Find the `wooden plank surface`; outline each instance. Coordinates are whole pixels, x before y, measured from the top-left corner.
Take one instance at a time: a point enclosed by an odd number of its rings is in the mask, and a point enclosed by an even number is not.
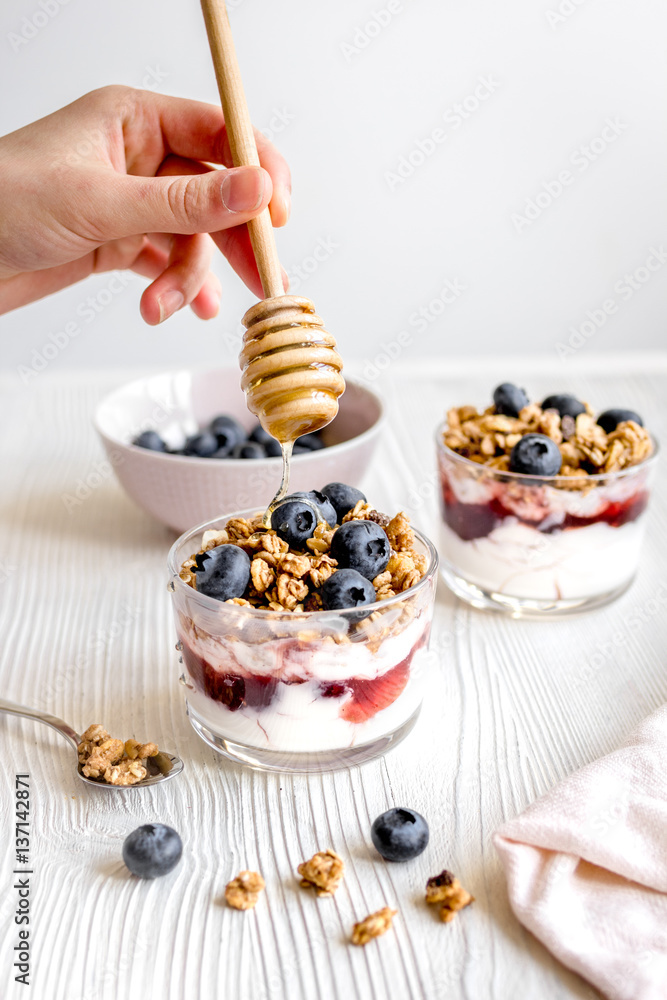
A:
[[[40,375],[27,387],[11,371],[0,379],[6,418],[0,431],[0,689],[5,697],[53,712],[80,728],[99,719],[114,733],[156,739],[185,758],[187,773],[163,788],[110,794],[83,788],[65,743],[44,726],[0,716],[3,893],[0,899],[0,994],[10,1000],[30,994],[13,981],[14,920],[12,798],[15,772],[29,772],[33,805],[32,996],[40,1000],[187,1000],[191,998],[429,1000],[593,1000],[597,993],[555,961],[513,918],[491,836],[495,829],[571,771],[613,748],[638,721],[666,699],[664,614],[649,599],[667,580],[665,469],[659,470],[641,573],[633,588],[613,606],[566,622],[514,622],[467,609],[440,585],[433,639],[438,665],[420,722],[407,741],[384,759],[354,770],[314,777],[266,775],[225,763],[193,734],[184,713],[166,580],[165,556],[174,535],[138,510],[110,477],[106,477],[70,512],[62,501],[103,457],[90,422],[97,399],[125,378],[124,374]],[[458,367],[391,370],[377,384],[388,402],[389,424],[364,487],[380,509],[405,509],[428,534],[437,535],[432,431],[449,403],[484,402],[495,383],[516,375],[513,371]],[[536,397],[568,387],[603,408],[615,404],[637,408],[664,438],[667,362],[647,366],[638,359],[605,372],[521,370],[521,380]],[[144,883],[128,875],[119,856],[123,839],[137,825],[154,820],[172,824],[183,836],[186,852],[178,869],[166,878]],[[429,819],[432,839],[425,854],[408,865],[387,865],[374,853],[369,834],[372,818],[393,804],[413,806]],[[422,903],[425,880],[444,866],[456,871],[477,902],[451,925],[441,925]],[[335,899],[319,899],[299,888],[294,869],[300,861],[330,845],[347,860],[347,876]],[[253,913],[231,912],[221,899],[226,881],[244,867],[262,871],[268,890]],[[353,921],[388,903],[400,910],[393,933],[361,950],[346,943]],[[641,628],[625,629],[624,623],[634,611],[644,616]],[[608,647],[609,636],[620,631],[621,642]]]

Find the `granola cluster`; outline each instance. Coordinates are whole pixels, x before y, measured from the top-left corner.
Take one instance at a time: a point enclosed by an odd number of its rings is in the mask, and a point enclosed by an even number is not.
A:
[[[298,867],[298,873],[302,876],[300,884],[305,888],[314,888],[318,896],[328,896],[333,895],[339,886],[344,874],[344,863],[338,854],[331,849],[315,853],[311,859],[302,863]]]
[[[259,895],[265,888],[265,881],[259,873],[245,870],[227,884],[225,890],[225,900],[230,907],[240,910],[246,910],[254,908],[258,901]]]
[[[584,480],[587,475],[613,472],[636,465],[648,458],[652,451],[651,437],[645,428],[631,420],[622,422],[608,435],[596,421],[594,410],[585,402],[586,411],[575,417],[567,415],[561,417],[557,409],[543,409],[538,403],[531,403],[520,410],[518,417],[497,413],[493,405],[480,413],[474,406],[453,407],[447,414],[447,424],[444,434],[444,443],[448,448],[473,461],[499,471],[508,471],[511,450],[524,435],[537,433],[546,435],[558,445],[562,458],[562,465],[559,475]]]
[[[297,613],[322,610],[322,602],[318,590],[337,568],[337,561],[330,556],[331,543],[336,528],[320,522],[304,551],[293,550],[272,528],[267,529],[263,523],[263,514],[257,514],[253,519],[235,518],[230,520],[222,530],[204,532],[200,551],[184,562],[179,575],[184,582],[196,589],[196,557],[220,545],[233,544],[243,549],[251,559],[251,581],[245,597],[231,599],[228,603],[281,612],[288,611]],[[427,571],[427,557],[414,549],[415,538],[408,517],[401,511],[392,519],[361,500],[342,518],[342,524],[352,520],[369,520],[379,524],[386,532],[391,548],[391,554],[386,570],[372,581],[378,602],[393,597],[417,584]]]
[[[451,922],[458,911],[474,902],[474,898],[463,888],[456,877],[449,871],[443,870],[440,874],[429,879],[426,886],[426,903],[430,905],[438,905],[440,919],[444,922]]]
[[[393,918],[397,915],[398,911],[387,906],[371,914],[366,917],[361,921],[354,924],[351,939],[353,944],[362,946],[365,945],[374,938],[382,935],[392,927]]]
[[[78,756],[81,772],[85,777],[120,786],[133,785],[143,780],[147,775],[146,761],[159,755],[158,745],[151,742],[142,744],[132,738],[126,741],[112,738],[101,724],[92,724],[83,734],[78,749]]]

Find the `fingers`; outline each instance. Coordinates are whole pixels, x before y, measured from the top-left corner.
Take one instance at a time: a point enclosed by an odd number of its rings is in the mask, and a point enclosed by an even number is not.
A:
[[[205,234],[191,236],[174,236],[168,265],[150,286],[146,288],[141,298],[140,309],[143,319],[150,325],[157,325],[186,305],[192,303],[200,294],[206,284],[205,294],[197,306],[206,313],[206,318],[211,318],[218,313],[221,295],[217,280],[208,272],[213,251],[212,240]]]
[[[131,100],[125,95],[121,108],[126,147],[127,169],[129,173],[152,174],[157,168],[157,162],[150,163],[150,150],[160,145],[159,160],[171,154],[184,158],[234,167],[221,108],[212,105],[145,91],[130,90]],[[274,226],[283,226],[289,218],[291,193],[291,179],[288,165],[280,153],[262,133],[254,129],[260,164],[270,175],[273,186],[270,210]],[[160,143],[147,142],[147,136],[159,137]]]
[[[204,174],[154,177],[143,177],[115,174],[112,181],[106,185],[105,194],[96,224],[106,241],[146,232],[165,232],[186,235],[215,232],[245,223],[267,207],[272,194],[272,183],[269,174],[260,167],[245,167],[223,171],[211,171]]]

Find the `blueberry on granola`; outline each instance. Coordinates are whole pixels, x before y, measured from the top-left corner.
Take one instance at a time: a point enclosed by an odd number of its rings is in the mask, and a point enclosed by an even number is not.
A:
[[[290,498],[303,498],[316,506],[322,520],[326,521],[331,528],[337,523],[336,516],[336,510],[325,493],[315,490],[305,492],[297,492],[290,495]]]
[[[327,497],[335,509],[338,524],[342,523],[343,517],[353,509],[359,501],[367,502],[367,498],[360,490],[343,483],[334,482],[326,485],[322,488],[321,493]]]
[[[304,548],[307,540],[312,537],[318,522],[317,514],[312,506],[298,499],[286,498],[271,514],[271,525],[277,535],[291,547],[299,549]]]
[[[183,847],[179,834],[172,828],[164,824],[155,823],[141,826],[128,835],[123,844],[122,855],[127,868],[138,877],[149,879],[169,874],[181,859]]]
[[[392,808],[376,818],[371,827],[371,836],[374,846],[385,860],[399,862],[406,861],[416,857],[423,852],[429,842],[429,829],[426,820],[416,811],[406,808]]]
[[[335,571],[323,584],[320,591],[323,607],[327,610],[336,610],[356,607],[373,603],[376,599],[376,592],[371,582],[354,569],[341,569]]]
[[[204,431],[188,437],[182,450],[182,454],[188,456],[203,457],[211,457],[218,449],[218,439],[214,434],[208,431]]]
[[[133,439],[132,444],[138,447],[158,452],[166,452],[167,448],[166,444],[157,432],[153,430],[146,430]]]
[[[509,459],[509,471],[529,475],[554,476],[560,472],[562,460],[561,453],[556,443],[546,435],[540,434],[526,434],[513,446]]]
[[[543,410],[556,409],[561,417],[568,416],[575,418],[582,413],[587,412],[583,403],[570,394],[554,394],[549,396],[542,402],[541,406]]]
[[[195,583],[197,591],[218,600],[225,601],[243,596],[250,579],[250,559],[243,549],[234,544],[223,544],[195,556]]]
[[[608,409],[600,414],[597,420],[598,425],[601,426],[605,433],[610,434],[615,431],[619,423],[628,421],[632,421],[640,426],[643,426],[643,420],[636,412],[626,409],[617,409]]]
[[[493,399],[496,413],[518,418],[519,413],[525,406],[529,405],[529,400],[524,390],[511,383],[503,383],[494,390]]]
[[[246,432],[239,422],[233,417],[226,415],[219,415],[212,420],[208,427],[208,431],[216,436],[219,448],[227,448],[230,452],[239,442],[246,440]]]
[[[350,568],[356,570],[371,581],[386,569],[391,553],[391,549],[387,535],[383,528],[373,521],[353,520],[342,525],[334,532],[331,544],[331,557],[336,560],[339,568]]]

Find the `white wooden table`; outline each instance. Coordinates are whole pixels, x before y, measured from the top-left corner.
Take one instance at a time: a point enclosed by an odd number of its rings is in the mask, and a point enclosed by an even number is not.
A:
[[[44,726],[0,716],[2,787],[0,996],[50,1000],[178,1000],[182,998],[432,1000],[561,1000],[598,996],[588,985],[558,964],[513,918],[491,836],[496,828],[574,769],[615,747],[633,725],[667,698],[664,612],[648,600],[667,579],[667,468],[659,472],[641,574],[632,589],[613,606],[567,622],[521,623],[471,611],[440,586],[433,640],[442,666],[417,728],[396,751],[360,769],[315,777],[264,775],[226,763],[193,735],[184,713],[166,583],[165,556],[173,535],[134,507],[111,477],[102,477],[81,504],[68,511],[61,497],[89,477],[103,456],[90,422],[96,401],[126,374],[39,375],[28,388],[10,371],[0,379],[4,414],[0,432],[0,675],[2,696],[58,714],[80,728],[100,720],[115,734],[154,738],[186,759],[186,775],[162,788],[114,793],[84,789],[65,743]],[[449,402],[484,401],[497,381],[516,379],[537,396],[569,388],[603,407],[617,404],[637,409],[664,440],[667,358],[628,358],[587,374],[588,361],[457,365],[451,369],[396,364],[378,384],[389,405],[389,425],[364,487],[381,509],[404,509],[431,535],[437,527],[432,431]],[[32,808],[31,992],[13,981],[16,905],[13,794],[15,772],[29,772]],[[164,821],[180,831],[186,847],[181,865],[167,878],[145,883],[129,875],[120,858],[126,833],[148,821]],[[388,866],[375,854],[368,835],[372,819],[391,805],[411,805],[428,818],[432,837],[427,852],[410,864]],[[452,869],[477,899],[452,925],[441,925],[422,903],[425,879],[445,867]],[[345,882],[334,899],[319,899],[299,888],[294,871],[301,860],[330,845],[348,862]],[[227,880],[245,867],[262,871],[268,887],[255,911],[245,914],[227,909],[221,897]],[[401,910],[393,932],[362,950],[346,943],[353,921],[387,903]],[[643,615],[640,626],[624,625],[633,612]]]

